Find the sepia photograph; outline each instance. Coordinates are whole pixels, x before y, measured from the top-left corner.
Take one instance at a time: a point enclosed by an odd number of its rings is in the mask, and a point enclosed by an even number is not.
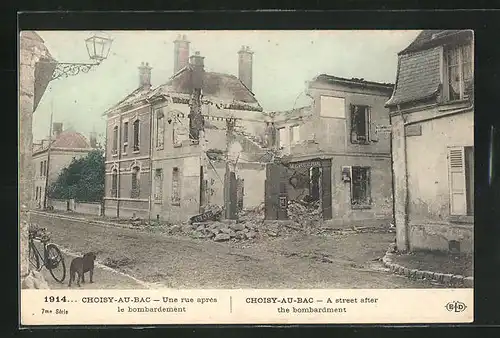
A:
[[[447,289],[473,288],[474,216],[474,31],[466,30],[166,31],[114,31],[22,31],[19,40],[19,100],[20,277],[21,289],[97,290],[200,289]]]

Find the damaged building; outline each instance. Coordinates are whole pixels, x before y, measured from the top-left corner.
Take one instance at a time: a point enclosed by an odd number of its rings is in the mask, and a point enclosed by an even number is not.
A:
[[[234,75],[205,71],[205,57],[198,52],[190,55],[190,44],[185,35],[174,41],[174,73],[167,82],[155,88],[151,87],[151,67],[146,62],[139,67],[139,88],[106,112],[108,123],[106,159],[106,183],[105,214],[114,217],[138,217],[178,222],[186,220],[215,206],[235,212],[244,207],[258,206],[263,201],[265,173],[265,145],[263,140],[256,136],[263,127],[265,116],[261,114],[262,108],[252,92],[252,67],[253,53],[248,46],[243,46],[235,57],[239,67],[239,78]]]
[[[379,132],[380,127],[389,125],[388,109],[383,106],[392,93],[393,85],[366,81],[362,79],[348,79],[322,74],[308,83],[307,94],[312,100],[312,105],[282,112],[275,112],[271,114],[276,131],[274,139],[280,155],[281,163],[268,166],[266,192],[266,219],[287,219],[294,210],[294,204],[305,205],[313,204],[320,209],[319,215],[326,223],[336,226],[352,225],[358,223],[388,224],[392,216],[392,190],[390,146],[390,135]],[[299,208],[300,211],[311,213],[311,209]],[[270,183],[280,181],[279,185]]]
[[[397,77],[394,91],[386,106],[390,109],[395,203],[395,216],[398,250],[439,250],[457,252],[473,252],[474,214],[474,167],[473,32],[469,30],[423,30],[409,46],[399,53]]]

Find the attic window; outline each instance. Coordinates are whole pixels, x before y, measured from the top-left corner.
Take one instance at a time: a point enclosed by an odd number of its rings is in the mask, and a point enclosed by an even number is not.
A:
[[[472,94],[473,88],[473,69],[472,44],[455,46],[445,50],[445,65],[446,84],[444,92],[446,99],[451,101],[467,99]]]

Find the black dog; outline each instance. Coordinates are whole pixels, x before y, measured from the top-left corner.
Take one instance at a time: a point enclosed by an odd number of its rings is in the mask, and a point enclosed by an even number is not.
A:
[[[73,259],[70,266],[69,281],[68,285],[70,288],[71,283],[75,281],[75,274],[78,274],[77,284],[80,288],[80,281],[85,284],[84,274],[89,271],[90,275],[90,283],[93,283],[94,262],[96,258],[96,254],[93,252],[88,252],[82,257],[78,257]]]

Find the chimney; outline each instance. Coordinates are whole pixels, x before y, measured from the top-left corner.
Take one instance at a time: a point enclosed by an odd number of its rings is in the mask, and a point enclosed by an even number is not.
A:
[[[54,122],[53,125],[53,134],[54,138],[58,138],[61,133],[62,133],[63,129],[63,123],[58,122]]]
[[[141,62],[141,66],[137,68],[139,69],[139,87],[142,88],[150,88],[151,86],[151,68],[148,63]]]
[[[204,72],[204,57],[201,56],[199,51],[198,50],[195,54],[190,57],[190,64],[192,68],[192,81],[193,89],[201,89],[203,84]]]
[[[239,57],[238,58],[238,76],[241,82],[252,92],[252,89],[253,55],[254,53],[251,51],[249,46],[242,46],[238,53]]]
[[[95,132],[91,132],[90,135],[89,139],[91,148],[97,148],[97,133]]]
[[[186,35],[178,35],[177,39],[174,42],[174,75],[183,68],[188,65],[189,59],[189,54],[190,42],[187,40]]]

